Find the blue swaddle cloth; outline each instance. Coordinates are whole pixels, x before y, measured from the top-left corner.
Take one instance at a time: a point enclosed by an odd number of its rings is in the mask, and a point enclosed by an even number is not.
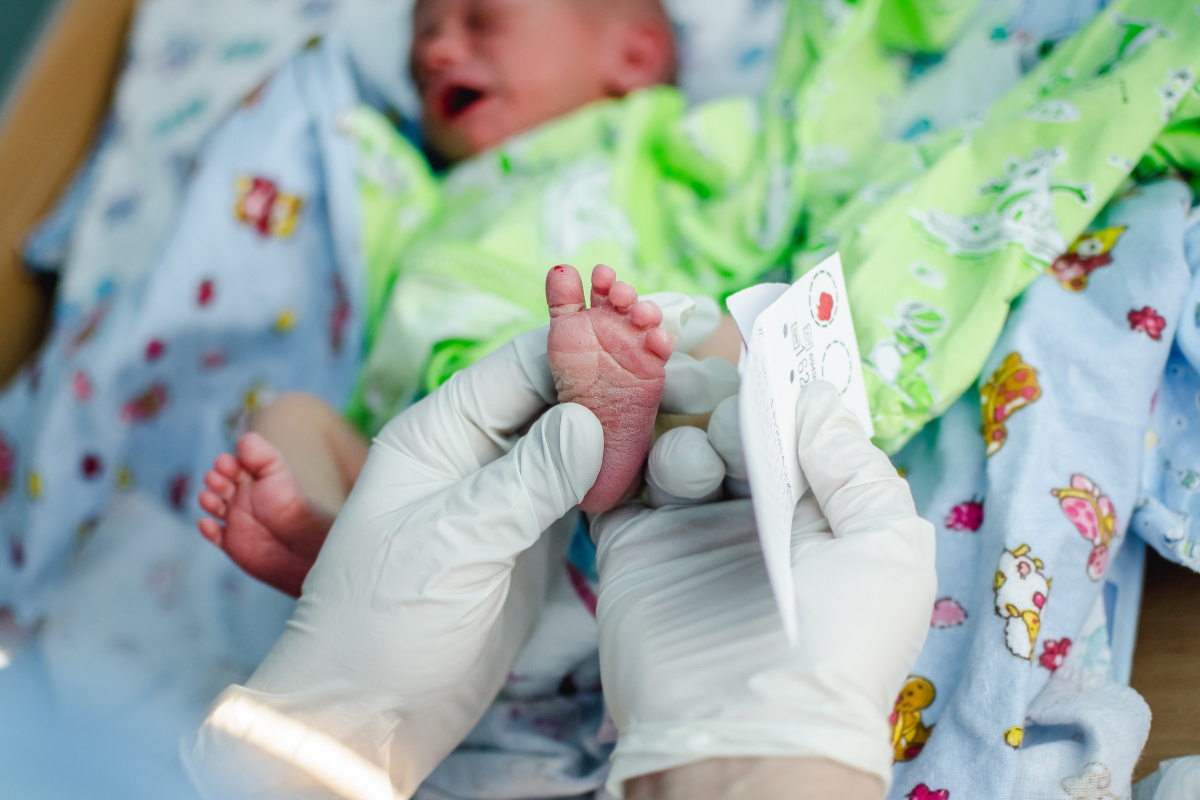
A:
[[[1141,491],[1131,522],[1132,529],[1166,558],[1200,571],[1200,417],[1200,309],[1200,279],[1193,282],[1183,303],[1183,310],[1153,411],[1151,429],[1147,436]],[[1200,264],[1200,216],[1193,212],[1185,241],[1187,257],[1194,270]]]
[[[1070,786],[1107,781],[1116,797],[1128,794],[1131,772],[1148,732],[1149,712],[1135,692],[1112,681],[1102,598],[1106,566],[1121,543],[1139,494],[1138,466],[1145,446],[1152,399],[1166,363],[1174,330],[1191,277],[1182,247],[1191,193],[1181,181],[1167,181],[1133,189],[1098,216],[1091,235],[1110,244],[1080,291],[1046,274],[1019,298],[980,381],[980,394],[967,395],[893,458],[911,484],[920,514],[937,525],[939,593],[928,640],[898,701],[892,724],[898,762],[892,798],[1071,796]],[[1002,445],[986,456],[982,431]]]
[[[195,499],[215,456],[233,447],[251,412],[282,391],[308,391],[339,407],[348,397],[360,363],[365,282],[360,256],[353,143],[336,131],[337,119],[359,99],[342,45],[333,39],[293,62],[213,136],[192,179],[179,221],[156,268],[139,279],[105,281],[90,304],[59,304],[49,339],[33,363],[0,397],[0,519],[6,552],[0,563],[0,605],[9,605],[23,623],[37,619],[65,577],[71,558],[98,523],[114,493],[133,491],[155,498],[191,524],[201,515]]]

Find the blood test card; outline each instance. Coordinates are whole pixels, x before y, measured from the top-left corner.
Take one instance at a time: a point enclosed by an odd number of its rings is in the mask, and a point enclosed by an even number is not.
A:
[[[743,337],[739,399],[740,427],[755,516],[768,574],[785,629],[793,646],[797,637],[796,605],[791,562],[791,527],[795,507],[809,486],[798,461],[797,401],[803,388],[815,380],[826,380],[838,390],[846,406],[858,417],[869,437],[874,433],[862,374],[861,361],[846,296],[845,282],[839,256],[835,253],[792,284],[758,284],[728,298],[727,305]]]

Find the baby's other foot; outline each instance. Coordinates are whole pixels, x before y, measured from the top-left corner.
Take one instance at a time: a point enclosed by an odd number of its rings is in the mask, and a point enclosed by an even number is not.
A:
[[[198,526],[204,537],[222,549],[236,564],[253,577],[295,597],[299,596],[304,579],[311,568],[332,525],[333,518],[315,508],[307,499],[276,448],[260,435],[249,432],[238,441],[236,455],[221,454],[205,477],[206,490],[200,493],[199,503],[213,518],[200,519]]]
[[[604,429],[604,455],[597,481],[578,506],[586,512],[599,512],[615,506],[638,482],[650,445],[658,406],[663,390],[666,363],[674,346],[673,337],[660,327],[662,312],[652,301],[638,301],[636,292],[629,284],[615,280],[614,270],[598,264],[592,274],[591,307],[586,309],[581,278],[573,266],[559,265],[550,270],[545,287],[551,320],[548,342],[548,358],[560,402],[580,403],[595,414]]]

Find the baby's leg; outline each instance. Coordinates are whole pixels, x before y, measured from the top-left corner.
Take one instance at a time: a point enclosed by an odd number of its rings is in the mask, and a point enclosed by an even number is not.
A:
[[[368,444],[328,406],[313,396],[287,394],[255,416],[251,431],[238,442],[236,455],[222,454],[204,480],[209,490],[200,493],[200,504],[213,518],[199,521],[201,533],[220,548],[247,573],[296,597],[364,461]]]
[[[660,327],[662,313],[652,302],[638,301],[636,291],[626,283],[616,281],[613,269],[599,264],[592,273],[591,309],[585,307],[582,281],[574,268],[563,264],[548,272],[546,288],[551,321],[547,354],[560,402],[577,402],[595,413],[604,428],[604,456],[598,479],[579,506],[583,511],[598,512],[615,506],[638,482],[650,444],[665,374],[665,364],[673,349],[673,337]]]

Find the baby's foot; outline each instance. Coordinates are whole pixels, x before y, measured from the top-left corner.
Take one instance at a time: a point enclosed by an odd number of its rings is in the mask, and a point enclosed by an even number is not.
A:
[[[305,497],[279,452],[259,434],[249,432],[238,441],[236,455],[221,454],[205,477],[206,490],[199,495],[200,506],[213,517],[200,520],[198,526],[204,537],[222,549],[240,567],[250,575],[295,597],[299,596],[304,579],[311,568],[332,525],[333,518],[315,508]]]
[[[615,506],[637,482],[650,446],[656,413],[663,389],[666,362],[674,346],[673,337],[659,326],[663,315],[654,302],[638,301],[636,291],[627,283],[616,281],[613,269],[599,264],[592,273],[591,309],[585,307],[582,281],[577,271],[569,265],[555,266],[547,275],[546,292],[551,320],[548,344],[548,358],[560,402],[577,402],[595,413],[604,429],[604,456],[597,480],[578,507],[587,512],[599,512]]]

